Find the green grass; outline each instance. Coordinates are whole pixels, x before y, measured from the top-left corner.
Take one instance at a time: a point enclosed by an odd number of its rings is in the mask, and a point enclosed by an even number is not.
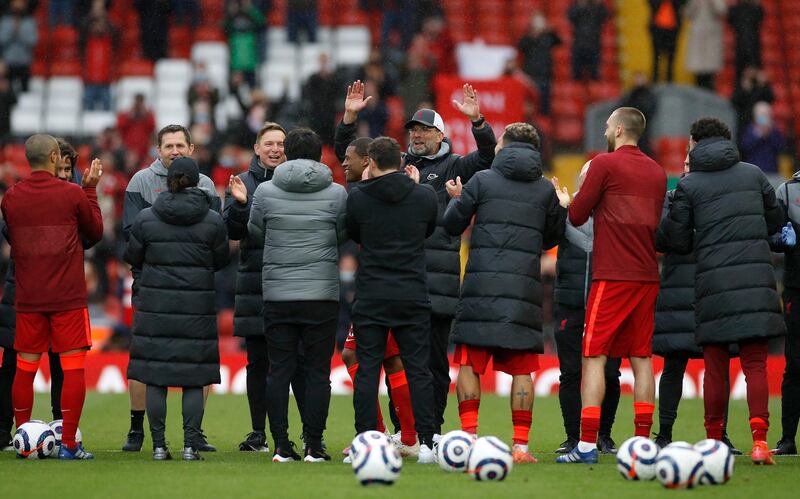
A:
[[[323,498],[396,497],[437,498],[504,497],[607,497],[616,499],[689,494],[698,497],[744,497],[754,499],[797,497],[800,484],[800,458],[781,458],[774,467],[753,467],[746,456],[738,458],[733,479],[725,486],[699,488],[692,491],[667,491],[655,482],[641,483],[624,481],[616,470],[613,456],[603,456],[596,466],[553,464],[553,451],[564,437],[557,397],[536,400],[530,445],[540,464],[516,466],[503,483],[474,482],[467,476],[444,473],[435,465],[420,465],[407,460],[397,483],[393,487],[365,488],[357,484],[349,465],[342,464],[338,453],[353,436],[353,413],[351,397],[333,397],[326,437],[334,462],[323,464],[294,463],[273,465],[268,455],[237,452],[237,445],[249,428],[249,415],[245,396],[211,396],[203,425],[211,443],[217,445],[221,452],[205,454],[204,462],[152,462],[149,434],[142,453],[124,453],[119,450],[128,427],[127,396],[88,394],[82,425],[86,448],[97,455],[93,462],[24,461],[15,459],[13,453],[0,454],[0,498],[9,497],[172,497],[218,498],[237,497],[312,497]],[[497,435],[508,443],[511,435],[510,412],[506,399],[489,395],[482,400],[479,433]],[[682,401],[674,437],[692,442],[704,438],[701,400]],[[749,451],[750,440],[745,402],[732,402],[729,430],[732,440],[744,451]],[[179,393],[170,394],[167,436],[176,452],[182,445]],[[632,402],[623,396],[613,436],[619,444],[632,432]],[[771,444],[778,438],[779,400],[771,400],[774,430],[769,433]],[[458,428],[455,398],[451,398],[446,417],[448,430]],[[48,399],[38,396],[33,417],[47,420]],[[292,403],[292,436],[297,437],[299,427]]]

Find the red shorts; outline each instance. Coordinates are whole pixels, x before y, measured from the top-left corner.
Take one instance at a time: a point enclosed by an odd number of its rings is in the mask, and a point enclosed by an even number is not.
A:
[[[19,352],[28,353],[43,353],[51,349],[55,353],[62,353],[68,351],[91,347],[91,330],[89,316],[87,307],[65,311],[44,313],[16,313],[16,331],[14,349]]]
[[[489,361],[493,359],[493,369],[512,375],[523,375],[533,373],[539,369],[538,354],[527,350],[517,350],[500,348],[482,347],[463,344],[456,344],[454,359],[457,364],[470,366],[476,374],[482,375],[486,372]]]
[[[388,335],[384,359],[388,359],[400,355],[399,348],[390,330]],[[355,351],[357,345],[352,324],[351,324],[348,331],[348,335],[344,343],[343,348]]]
[[[655,306],[660,284],[655,282],[619,281],[599,281],[593,282],[586,310],[583,339],[583,353],[585,357],[603,356],[615,357],[650,357],[652,353],[652,340],[654,325]]]

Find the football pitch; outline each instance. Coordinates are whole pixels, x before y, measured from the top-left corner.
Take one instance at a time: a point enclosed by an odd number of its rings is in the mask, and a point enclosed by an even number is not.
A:
[[[184,462],[179,459],[182,440],[179,392],[169,394],[167,436],[175,461],[152,462],[149,434],[141,453],[124,453],[120,451],[129,423],[127,395],[88,394],[81,426],[85,447],[96,455],[95,461],[73,462],[17,460],[13,452],[0,453],[0,497],[119,498],[182,497],[205,498],[250,497],[303,497],[322,498],[399,497],[429,498],[546,497],[573,498],[602,497],[618,499],[627,498],[692,496],[761,499],[797,497],[800,486],[800,457],[779,457],[777,467],[754,467],[747,456],[738,457],[732,481],[722,486],[703,486],[691,491],[664,490],[657,482],[627,482],[617,473],[614,456],[602,456],[599,465],[555,465],[553,451],[564,438],[557,397],[538,398],[534,405],[531,447],[540,464],[515,466],[504,482],[476,482],[464,474],[446,474],[436,465],[419,465],[408,459],[396,484],[389,487],[363,487],[356,482],[350,465],[341,463],[340,452],[354,435],[352,399],[348,396],[334,396],[325,436],[333,462],[320,464],[303,463],[274,464],[270,455],[238,452],[238,444],[250,428],[246,397],[239,395],[210,395],[203,428],[210,442],[218,447],[220,452],[204,454],[205,462]],[[507,398],[486,395],[481,405],[479,434],[497,436],[510,444],[512,430]],[[704,438],[701,400],[683,400],[674,432],[675,438],[694,442]],[[734,443],[747,453],[751,445],[745,401],[731,402],[729,433]],[[632,399],[623,395],[613,435],[618,445],[632,433]],[[768,442],[773,445],[779,436],[780,399],[771,399],[772,424]],[[456,398],[451,395],[446,416],[446,431],[459,428]],[[49,397],[37,396],[33,417],[49,421]],[[292,400],[290,408],[292,438],[300,445],[298,416]]]

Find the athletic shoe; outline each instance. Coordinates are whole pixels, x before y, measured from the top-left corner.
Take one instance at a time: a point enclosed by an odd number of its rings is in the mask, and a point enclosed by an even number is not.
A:
[[[155,447],[153,451],[153,460],[160,461],[171,460],[172,457],[168,448],[166,446],[162,447]]]
[[[209,443],[206,437],[201,428],[199,438],[196,446],[196,450],[200,452],[216,452],[217,448]]]
[[[598,464],[598,451],[596,448],[584,453],[585,452],[580,452],[577,444],[569,453],[556,457],[556,463],[563,464],[575,464],[579,463],[586,464]]]
[[[199,450],[192,447],[183,447],[182,458],[185,461],[196,461],[203,460],[203,457],[199,454]]]
[[[724,434],[722,439],[721,441],[729,447],[733,455],[742,455],[742,452],[734,446],[732,442],[730,440],[727,434]]]
[[[265,433],[261,431],[253,431],[246,436],[244,441],[239,444],[239,451],[248,452],[260,452],[269,453],[269,448],[266,439]]]
[[[6,431],[0,431],[0,451],[14,451],[12,443],[12,438],[10,433]]]
[[[289,442],[288,447],[284,448],[278,447],[276,443],[276,448],[272,460],[274,462],[283,463],[302,460],[295,450],[296,446],[295,442]]]
[[[672,441],[672,439],[664,435],[660,434],[655,434],[655,438],[654,440],[656,445],[661,449],[662,449],[668,446]]]
[[[400,441],[396,441],[395,445],[398,451],[403,458],[411,457],[420,455],[420,446],[418,442],[416,442],[411,446],[406,445]]]
[[[144,437],[144,432],[131,430],[128,434],[125,443],[122,448],[122,451],[131,452],[140,452],[143,445]]]
[[[565,441],[560,444],[559,448],[555,449],[555,453],[560,454],[566,454],[572,451],[576,447],[578,443],[578,439],[569,437]]]
[[[775,449],[771,450],[772,455],[797,455],[797,449],[796,445],[794,441],[784,437],[778,441]]]
[[[529,463],[534,464],[538,462],[536,458],[530,454],[527,450],[524,450],[515,444],[512,449],[512,458],[514,463],[520,464]]]
[[[94,459],[94,455],[90,453],[85,451],[80,443],[76,448],[71,450],[66,445],[61,445],[60,448],[58,458],[61,460],[89,460]]]
[[[330,461],[331,457],[322,449],[317,450],[315,449],[305,449],[305,456],[303,460],[306,462],[316,463]]]
[[[598,439],[597,444],[598,450],[603,454],[616,454],[617,450],[616,445],[610,435],[598,435]]]
[[[352,462],[352,458],[349,454],[343,458],[342,462],[345,464],[351,464]]]
[[[433,435],[433,443],[436,447],[440,441],[442,437],[442,435],[437,433]]]
[[[755,441],[753,448],[751,452],[751,457],[753,464],[760,465],[774,465],[775,462],[771,453],[768,448],[766,441]]]
[[[304,432],[300,434],[300,439],[302,442],[302,450],[305,451],[306,449],[306,443],[305,434]],[[323,451],[327,451],[327,446],[325,441],[323,436],[323,438],[321,438],[321,446]]]
[[[432,464],[436,462],[435,455],[432,449],[425,444],[420,444],[418,450],[418,457],[417,464]]]

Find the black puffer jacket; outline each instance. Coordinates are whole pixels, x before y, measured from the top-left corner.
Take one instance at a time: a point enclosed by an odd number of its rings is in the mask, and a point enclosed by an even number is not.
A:
[[[0,347],[5,348],[13,348],[15,333],[15,326],[16,322],[15,317],[14,299],[15,293],[15,273],[13,260],[9,259],[3,291],[2,299],[0,299]],[[0,233],[5,239],[6,226],[4,221],[0,219]]]
[[[464,231],[475,214],[476,218],[471,237],[470,253],[457,311],[454,333],[456,343],[543,352],[542,321],[542,291],[540,271],[540,257],[543,250],[555,246],[563,234],[567,211],[560,206],[554,188],[542,175],[541,158],[531,145],[512,143],[503,148],[492,163],[491,171],[480,172],[464,187],[461,197],[451,201],[444,215],[444,227],[449,234],[458,235]]]
[[[218,339],[216,323],[214,272],[227,264],[229,256],[225,225],[220,215],[210,210],[211,198],[199,188],[189,188],[177,193],[165,192],[159,195],[152,208],[145,209],[136,217],[124,260],[142,271],[137,283],[137,310],[133,330],[128,377],[150,385],[165,386],[203,386],[220,382]]]
[[[564,235],[558,245],[556,268],[556,277],[554,291],[554,301],[557,305],[577,309],[585,308],[592,281],[591,266],[593,242],[593,221],[590,217],[588,222],[576,229],[567,219]]]
[[[254,155],[247,172],[242,172],[239,176],[247,188],[248,197],[246,205],[239,204],[227,190],[223,215],[227,228],[228,237],[232,240],[240,240],[240,258],[236,281],[234,316],[234,335],[242,337],[264,336],[262,311],[263,307],[261,274],[263,251],[263,240],[249,236],[247,228],[254,191],[260,184],[273,178],[274,169],[262,168],[257,155]]]
[[[670,246],[679,253],[688,254],[693,248],[696,256],[695,296],[696,342],[700,345],[716,343],[732,343],[750,339],[771,337],[784,334],[785,330],[772,264],[768,236],[780,230],[783,217],[774,190],[758,167],[739,161],[738,151],[731,141],[719,138],[701,140],[690,154],[690,173],[678,184],[666,228]]]
[[[408,152],[405,156],[406,164],[416,166],[420,172],[420,183],[432,186],[437,194],[439,210],[437,230],[426,241],[426,266],[430,298],[433,314],[451,317],[455,315],[458,300],[460,271],[460,236],[449,236],[441,226],[443,214],[448,202],[448,197],[445,186],[446,182],[460,176],[462,183],[466,184],[475,172],[489,168],[493,162],[496,137],[487,122],[482,129],[471,128],[479,149],[465,156],[452,153],[450,143],[447,139],[442,143],[439,153],[432,157],[420,157]]]

